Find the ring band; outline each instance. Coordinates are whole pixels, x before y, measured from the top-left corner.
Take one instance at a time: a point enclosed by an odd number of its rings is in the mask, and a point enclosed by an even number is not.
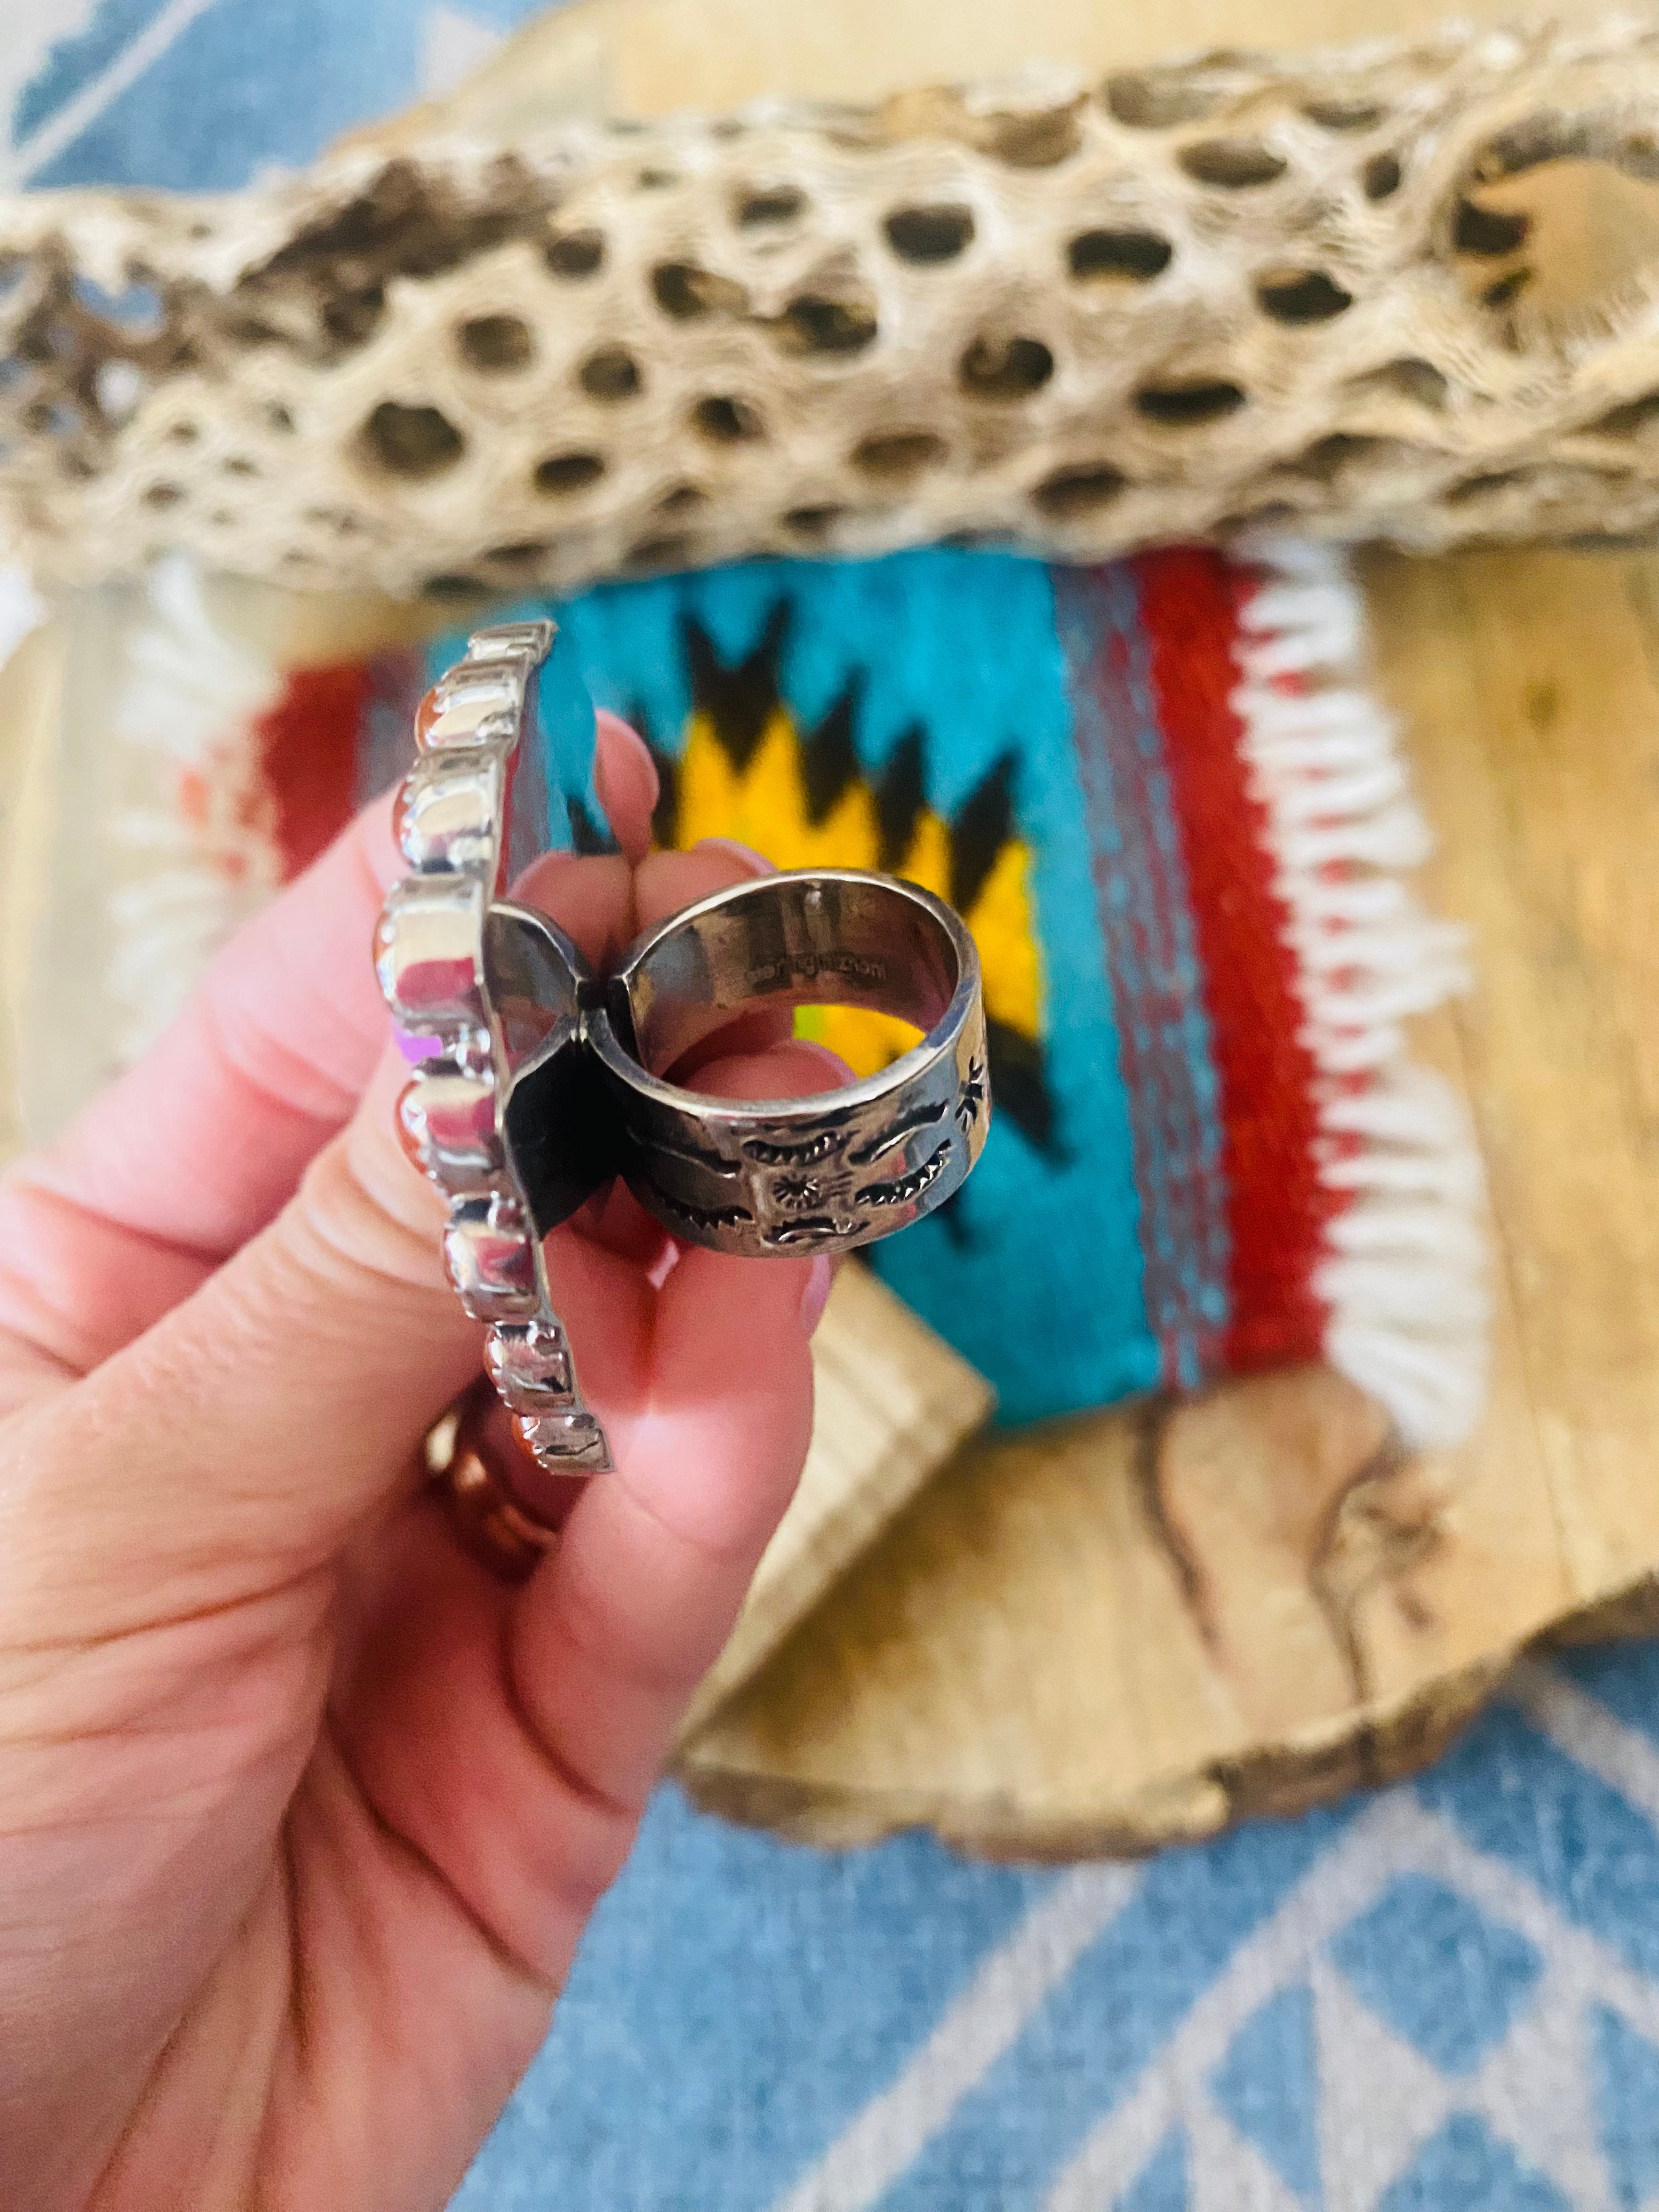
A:
[[[498,1580],[514,1584],[527,1578],[556,1536],[573,1504],[581,1478],[547,1475],[519,1438],[486,1381],[466,1390],[427,1439],[428,1472],[459,1542]]]
[[[412,1075],[398,1107],[404,1149],[450,1200],[444,1259],[467,1312],[489,1326],[485,1365],[535,1464],[551,1477],[601,1472],[612,1464],[603,1430],[580,1398],[565,1335],[550,1298],[541,1240],[617,1175],[676,1237],[734,1255],[793,1257],[843,1251],[886,1236],[938,1208],[957,1190],[983,1148],[990,1110],[979,964],[971,938],[950,908],[915,885],[857,871],[800,871],[743,883],[697,902],[640,939],[609,982],[595,980],[574,945],[547,919],[505,898],[507,882],[545,846],[549,811],[535,748],[521,743],[555,629],[538,621],[482,629],[422,702],[415,725],[419,758],[398,795],[395,830],[411,874],[389,894],[376,934],[376,969]],[[844,1089],[793,1098],[732,1102],[677,1086],[668,1073],[687,1052],[748,1010],[847,1005],[899,1017],[924,1035],[882,1072]],[[538,1504],[515,1485],[514,1511],[538,1522]]]
[[[626,1135],[621,1170],[636,1198],[677,1236],[732,1255],[764,1256],[843,1252],[890,1234],[939,1206],[959,1188],[981,1150],[987,1127],[986,1052],[977,961],[969,936],[950,908],[916,886],[855,871],[784,872],[718,892],[672,917],[635,945],[586,1026],[587,1042],[603,1072]],[[920,1042],[875,1076],[842,1089],[787,1100],[728,1101],[677,1086],[658,1073],[745,1007],[848,1005],[899,1017],[925,1032]]]

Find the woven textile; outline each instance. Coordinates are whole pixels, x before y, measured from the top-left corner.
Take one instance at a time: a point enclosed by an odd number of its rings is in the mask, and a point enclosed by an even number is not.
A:
[[[1005,1420],[1024,1420],[1325,1351],[1383,1397],[1411,1434],[1439,1439],[1465,1426],[1479,1395],[1480,1304],[1468,1210],[1474,1184],[1455,1109],[1402,1056],[1398,1017],[1440,996],[1456,967],[1455,941],[1415,910],[1397,870],[1422,849],[1387,722],[1356,684],[1357,603],[1335,560],[1280,550],[1257,567],[1176,549],[1085,570],[945,550],[861,564],[761,563],[538,603],[562,623],[570,677],[647,732],[661,767],[660,842],[732,835],[783,866],[878,866],[919,879],[956,904],[980,943],[986,981],[996,1130],[974,1182],[945,1215],[875,1254],[884,1277],[995,1383]],[[864,1074],[907,1041],[879,1017],[829,1010],[814,1028]],[[554,834],[594,842],[593,822],[579,805]]]
[[[951,1208],[873,1255],[883,1277],[994,1383],[1005,1421],[1022,1422],[1322,1352],[1382,1398],[1414,1441],[1459,1436],[1479,1403],[1483,1338],[1474,1169],[1455,1103],[1403,1054],[1399,1017],[1439,997],[1457,972],[1456,938],[1417,909],[1401,871],[1423,848],[1388,723],[1358,683],[1353,590],[1334,558],[1283,548],[1249,565],[1178,548],[1087,570],[945,550],[862,564],[756,564],[520,605],[555,615],[562,639],[543,689],[542,744],[557,753],[556,845],[602,844],[590,779],[590,697],[631,715],[653,743],[662,776],[659,842],[737,836],[783,866],[884,866],[921,880],[958,907],[984,961],[995,1126],[979,1172]],[[461,646],[453,636],[418,654],[270,678],[267,701],[216,727],[178,787],[203,821],[200,866],[261,883],[293,868],[404,760],[411,699]],[[904,1048],[899,1024],[830,1008],[808,1025],[865,1074]],[[159,657],[191,664],[191,602],[172,586],[157,599]],[[240,781],[241,803],[202,805],[202,790]],[[163,692],[154,706],[169,745],[178,728]],[[242,833],[228,843],[212,828],[230,814]],[[161,915],[169,981],[179,968]]]

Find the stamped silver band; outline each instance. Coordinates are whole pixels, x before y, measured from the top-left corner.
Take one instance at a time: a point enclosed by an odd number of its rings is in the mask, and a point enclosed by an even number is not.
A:
[[[842,1252],[892,1233],[938,1207],[959,1188],[981,1150],[990,1115],[978,960],[970,937],[948,907],[916,886],[856,871],[814,871],[780,874],[722,890],[676,915],[635,945],[587,1024],[588,1045],[602,1068],[627,1136],[621,1170],[639,1200],[678,1236],[723,1252],[757,1257]],[[728,1101],[675,1085],[658,1073],[743,1011],[804,1005],[849,1005],[899,1017],[924,1032],[921,1041],[876,1075],[845,1088],[783,1100]]]
[[[398,799],[396,833],[411,872],[388,896],[376,934],[376,969],[412,1074],[398,1107],[404,1148],[450,1200],[444,1258],[467,1312],[487,1325],[486,1364],[539,1471],[561,1477],[611,1467],[602,1428],[581,1401],[564,1332],[550,1301],[542,1238],[617,1174],[674,1236],[733,1255],[791,1257],[843,1251],[891,1233],[941,1206],[961,1185],[983,1146],[990,1110],[978,959],[971,939],[951,909],[919,887],[856,871],[804,871],[740,884],[693,905],[638,941],[610,982],[599,983],[556,926],[505,898],[507,874],[547,840],[528,747],[514,772],[553,625],[536,622],[483,629],[422,702],[416,720],[419,757]],[[806,1097],[732,1102],[676,1085],[666,1075],[690,1049],[744,1012],[807,1005],[861,1006],[905,1019],[924,1034],[877,1076]],[[539,1503],[528,1487],[516,1501],[535,1522]],[[567,1502],[562,1492],[541,1502],[547,1518]]]

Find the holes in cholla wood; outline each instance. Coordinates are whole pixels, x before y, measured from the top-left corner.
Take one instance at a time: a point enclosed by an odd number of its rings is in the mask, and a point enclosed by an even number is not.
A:
[[[798,538],[811,541],[823,540],[848,512],[845,507],[835,502],[802,504],[787,510],[781,519],[784,527]]]
[[[1070,464],[1050,473],[1034,488],[1030,498],[1039,512],[1050,520],[1061,522],[1085,518],[1113,501],[1124,489],[1127,480],[1122,471],[1109,462]]]
[[[1659,260],[1659,149],[1650,129],[1632,129],[1627,115],[1611,110],[1540,112],[1498,132],[1474,155],[1443,218],[1442,252],[1449,251],[1464,289],[1480,307],[1504,319],[1504,342],[1523,347],[1527,332],[1559,338],[1625,325],[1639,301],[1651,296]]]
[[[1048,382],[1054,371],[1054,356],[1046,343],[1026,335],[1000,337],[981,336],[972,341],[958,363],[958,380],[965,391],[973,397],[1009,402],[1031,395]]]
[[[360,434],[361,452],[370,464],[392,475],[414,480],[426,479],[447,471],[459,460],[466,447],[463,435],[440,410],[431,405],[408,405],[384,400],[373,410]]]
[[[1115,120],[1129,128],[1159,131],[1206,119],[1218,105],[1216,89],[1188,74],[1175,70],[1150,70],[1115,73],[1106,80],[1102,96],[1109,112]]]
[[[534,343],[530,328],[520,317],[507,313],[493,313],[468,319],[459,325],[456,334],[459,351],[469,366],[483,374],[513,373],[526,368],[534,357]]]
[[[860,352],[874,342],[879,330],[874,300],[866,292],[849,289],[837,294],[805,293],[790,301],[771,327],[785,349],[801,356],[847,356]]]
[[[764,421],[758,410],[749,401],[731,394],[709,395],[697,403],[692,411],[692,424],[700,436],[714,445],[731,445],[763,439],[764,433]]]
[[[555,276],[569,280],[579,280],[593,276],[602,268],[605,257],[605,243],[603,234],[596,228],[585,228],[554,235],[544,246],[544,257],[549,269]]]
[[[1338,432],[1315,441],[1298,455],[1284,464],[1285,472],[1328,487],[1356,470],[1379,475],[1407,469],[1441,458],[1428,448],[1402,440],[1365,434]]]
[[[274,433],[285,435],[294,433],[296,428],[295,419],[291,410],[282,403],[273,402],[265,406],[264,416],[267,425]],[[195,425],[179,424],[174,426],[174,431],[187,429],[191,438],[198,434]]]
[[[1659,416],[1659,391],[1652,391],[1617,406],[1605,414],[1589,426],[1594,432],[1612,437],[1623,438],[1633,436]]]
[[[537,465],[532,477],[537,490],[550,495],[561,496],[580,492],[595,483],[605,474],[605,462],[600,454],[586,451],[572,451],[546,457]]]
[[[1533,270],[1519,267],[1492,281],[1480,294],[1480,304],[1488,310],[1500,312],[1511,307],[1533,281]]]
[[[482,556],[486,562],[515,575],[537,569],[553,550],[550,541],[544,539],[529,539],[498,545],[487,550]]]
[[[900,482],[909,478],[946,458],[947,448],[944,441],[934,434],[922,429],[873,434],[860,440],[849,455],[853,465],[873,478],[886,482]]]
[[[659,534],[641,539],[629,548],[625,556],[625,566],[632,571],[655,571],[692,566],[697,557],[698,542],[694,534],[681,532]]]
[[[1435,365],[1419,357],[1402,357],[1351,378],[1348,388],[1356,391],[1370,389],[1397,395],[1431,410],[1441,410],[1447,404],[1450,390],[1449,380]]]
[[[159,482],[149,486],[143,495],[143,503],[153,509],[161,510],[175,507],[184,501],[185,495],[181,486],[169,482]]]
[[[1388,118],[1389,108],[1375,100],[1344,95],[1304,100],[1300,112],[1318,127],[1334,133],[1359,132],[1374,129]]]
[[[1442,495],[1446,506],[1455,507],[1476,503],[1505,489],[1530,483],[1536,479],[1537,471],[1519,469],[1482,472],[1462,480],[1447,488]]]
[[[750,189],[738,195],[733,203],[732,219],[737,228],[746,230],[775,228],[793,223],[805,213],[808,204],[805,193],[792,186]]]
[[[960,204],[914,205],[893,210],[886,217],[883,227],[890,247],[898,258],[912,264],[928,265],[952,261],[964,251],[975,236],[975,221],[970,209]]]
[[[1524,244],[1531,227],[1529,216],[1522,212],[1511,213],[1483,207],[1466,198],[1458,201],[1453,220],[1452,243],[1455,252],[1486,258],[1504,258]]]
[[[343,351],[354,349],[366,343],[384,320],[386,297],[383,285],[374,283],[342,288],[324,301],[319,313],[323,330],[334,346]],[[246,318],[240,327],[248,343],[264,343],[277,339],[281,334],[273,325]]]
[[[577,378],[582,389],[591,397],[611,404],[635,397],[642,388],[642,375],[635,358],[621,346],[613,345],[599,348],[582,362]]]
[[[1285,157],[1260,141],[1242,137],[1219,137],[1198,141],[1182,148],[1176,157],[1181,168],[1197,182],[1224,190],[1255,189],[1272,184],[1284,175],[1289,165]]]
[[[1256,298],[1263,312],[1274,319],[1288,325],[1301,325],[1331,320],[1352,305],[1352,295],[1322,270],[1279,269],[1267,272],[1257,282]]]
[[[1364,165],[1360,173],[1361,187],[1366,198],[1372,202],[1379,202],[1393,195],[1400,187],[1403,175],[1401,162],[1395,152],[1384,151],[1371,157]]]
[[[690,262],[670,262],[658,264],[651,272],[651,289],[658,307],[674,321],[695,320],[714,313],[743,313],[748,309],[748,295],[742,285]]]
[[[1056,167],[1076,152],[1083,141],[1078,100],[1057,108],[1000,115],[989,118],[981,138],[985,152],[1012,168],[1038,169]]]
[[[1148,282],[1163,273],[1173,258],[1173,248],[1168,240],[1153,231],[1102,228],[1079,233],[1069,240],[1066,250],[1068,270],[1074,280],[1085,283],[1120,281]]]
[[[655,512],[665,517],[691,513],[707,504],[708,495],[702,487],[688,481],[670,488],[659,496],[655,504]]]
[[[1195,427],[1218,421],[1234,413],[1245,404],[1246,395],[1241,387],[1227,380],[1194,378],[1141,387],[1134,395],[1133,404],[1143,418],[1162,426],[1175,428]]]

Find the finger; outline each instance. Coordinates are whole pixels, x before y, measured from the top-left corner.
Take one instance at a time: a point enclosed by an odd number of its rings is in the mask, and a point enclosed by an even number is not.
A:
[[[829,1292],[827,1261],[740,1260],[690,1247],[634,1322],[625,1367],[605,1342],[574,1347],[611,1437],[617,1472],[592,1482],[577,1504],[552,1558],[524,1590],[514,1616],[508,1659],[523,1711],[560,1765],[604,1802],[642,1802],[688,1698],[726,1641],[757,1560],[792,1494],[811,1431],[810,1337]],[[707,1070],[707,1085],[720,1096],[800,1095],[824,1087],[824,1056],[815,1048],[790,1045]],[[574,1243],[556,1255],[562,1272],[594,1267],[605,1257]],[[595,1310],[586,1299],[570,1298],[573,1315]]]
[[[687,851],[653,854],[636,872],[635,881],[635,920],[639,932],[647,931],[702,898],[739,883],[775,872],[771,863],[752,848],[728,838],[706,838]],[[654,1070],[692,1088],[700,1081],[699,1071],[712,1060],[760,1052],[792,1037],[793,1013],[788,1006],[759,1006],[734,1018],[696,1043],[672,1069]]]
[[[480,1367],[483,1332],[465,1316],[441,1265],[442,1200],[403,1156],[393,1133],[395,1101],[407,1073],[390,1049],[351,1122],[315,1156],[289,1205],[195,1291],[74,1385],[15,1419],[5,1484],[0,1486],[0,1542],[33,1563],[25,1595],[12,1577],[11,1597],[46,1619],[70,1601],[84,1634],[109,1633],[261,1592],[317,1571],[404,1485],[424,1431]]]
[[[744,1261],[694,1249],[686,1252],[658,1297],[650,1396],[611,1417],[618,1473],[592,1485],[574,1509],[552,1559],[526,1588],[514,1617],[508,1658],[520,1700],[537,1734],[572,1775],[602,1801],[635,1807],[644,1802],[688,1698],[725,1644],[757,1562],[793,1494],[811,1433],[810,1327],[820,1305],[815,1263]]]
[[[691,1251],[648,1301],[636,1272],[575,1237],[549,1241],[564,1265],[562,1295],[573,1318],[592,1315],[599,1333],[578,1346],[588,1389],[611,1428],[619,1469],[585,1486],[554,1553],[522,1591],[506,1591],[459,1549],[440,1514],[423,1503],[359,1559],[346,1610],[349,1624],[336,1698],[336,1732],[357,1786],[386,1831],[406,1839],[507,1953],[556,1981],[597,1894],[615,1874],[689,1692],[728,1635],[751,1572],[793,1488],[811,1428],[810,1337],[828,1286],[823,1262],[744,1262]],[[825,1072],[820,1052],[796,1048],[712,1073],[711,1080],[734,1092],[821,1087]],[[611,1292],[634,1301],[623,1316]]]
[[[350,1114],[383,1047],[389,1028],[368,951],[385,891],[405,870],[391,833],[389,799],[380,799],[223,950],[177,1021],[139,1064],[100,1095],[53,1145],[21,1160],[0,1182],[0,1404],[86,1371],[194,1291],[222,1260],[275,1216],[311,1158]],[[550,861],[539,900],[593,958],[606,957],[632,933],[632,894],[626,860],[564,856]],[[599,757],[607,760],[638,744],[619,722],[600,737]]]
[[[625,859],[637,866],[650,851],[653,814],[659,797],[659,781],[655,763],[643,739],[623,720],[604,709],[596,714],[594,781],[599,802]]]
[[[689,850],[651,854],[635,872],[635,906],[639,929],[649,929],[690,904],[740,881],[753,879],[775,871],[761,856],[728,839],[705,839]]]
[[[562,852],[543,855],[529,866],[511,886],[514,902],[536,909],[556,920],[595,971],[602,974],[613,966],[635,933],[633,873],[623,856],[580,856]]]
[[[728,1636],[755,1565],[793,1491],[810,1432],[811,1307],[795,1285],[816,1280],[812,1266],[740,1261],[689,1254],[660,1299],[658,1385],[651,1408],[627,1425],[617,1474],[594,1478],[580,1496],[555,1551],[521,1591],[507,1591],[459,1549],[441,1516],[425,1504],[404,1518],[369,1563],[355,1596],[349,1660],[339,1678],[336,1728],[357,1784],[385,1826],[409,1841],[507,1951],[557,1981],[594,1900],[617,1872],[686,1698]]]
[[[195,1288],[218,1261],[276,1213],[317,1149],[349,1115],[383,1047],[388,1025],[367,951],[385,888],[400,870],[384,801],[366,811],[333,847],[225,947],[178,1018],[143,1060],[95,1098],[52,1146],[24,1158],[0,1182],[0,1325],[45,1365],[73,1374],[88,1369]]]

